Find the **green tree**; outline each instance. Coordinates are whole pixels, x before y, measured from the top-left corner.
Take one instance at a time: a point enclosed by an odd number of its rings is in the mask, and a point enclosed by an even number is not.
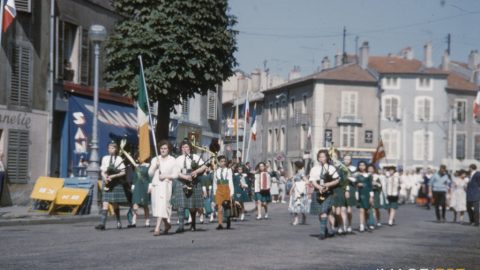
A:
[[[105,78],[110,89],[131,97],[136,98],[138,90],[139,64],[138,56],[142,55],[145,75],[150,101],[159,101],[156,134],[157,138],[168,138],[169,113],[174,110],[174,106],[197,93],[205,96],[209,90],[216,91],[216,87],[233,74],[233,70],[237,63],[233,53],[237,50],[236,43],[236,36],[238,32],[232,28],[236,23],[236,18],[228,12],[227,0],[113,0],[112,4],[121,17],[113,32],[106,43],[106,65]]]

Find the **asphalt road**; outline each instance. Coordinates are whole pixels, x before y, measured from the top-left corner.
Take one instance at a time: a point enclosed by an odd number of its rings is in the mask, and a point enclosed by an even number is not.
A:
[[[316,217],[308,216],[307,225],[295,226],[290,225],[291,219],[285,204],[272,204],[270,208],[270,220],[254,221],[254,214],[248,216],[249,221],[233,223],[233,230],[216,231],[215,224],[198,225],[199,230],[178,235],[172,234],[164,236],[152,237],[151,228],[141,228],[117,230],[112,217],[107,224],[110,229],[102,232],[94,230],[94,221],[74,224],[36,225],[28,226],[0,227],[0,269],[210,269],[383,269],[480,269],[480,228],[471,226],[456,224],[449,222],[441,224],[435,223],[434,212],[411,205],[401,207],[398,213],[397,223],[394,227],[384,226],[370,233],[356,233],[346,236],[337,236],[321,241],[317,239],[319,223]],[[358,212],[354,211],[354,221],[358,219]],[[382,221],[386,222],[386,213],[382,211],[383,217]],[[143,219],[138,222],[143,225]]]

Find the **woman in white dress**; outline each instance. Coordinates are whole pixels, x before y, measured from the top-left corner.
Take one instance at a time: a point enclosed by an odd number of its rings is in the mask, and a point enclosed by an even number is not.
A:
[[[168,141],[165,140],[160,142],[160,156],[155,157],[153,158],[148,172],[151,177],[153,177],[149,189],[151,195],[152,213],[154,217],[157,217],[157,223],[154,232],[154,236],[160,235],[160,227],[162,220],[164,223],[164,234],[168,234],[169,229],[171,228],[170,219],[172,208],[170,201],[172,194],[172,183],[174,179],[178,177],[178,170],[176,164],[175,158],[168,154],[172,148]]]
[[[457,174],[457,176],[453,182],[452,188],[451,203],[450,207],[451,207],[454,213],[454,218],[453,222],[457,222],[457,213],[460,213],[460,217],[459,222],[463,222],[464,216],[464,212],[467,210],[466,205],[466,189],[468,182],[466,177],[468,172],[461,170]]]

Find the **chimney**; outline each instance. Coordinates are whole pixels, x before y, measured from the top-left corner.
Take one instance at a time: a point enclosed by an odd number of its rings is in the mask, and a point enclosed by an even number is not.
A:
[[[433,66],[432,57],[432,46],[431,42],[428,42],[428,43],[424,45],[424,56],[425,58],[424,63],[425,67],[430,68]]]
[[[441,66],[443,71],[448,71],[449,69],[449,63],[450,63],[448,51],[449,50],[445,50],[444,54],[442,58],[442,64]]]
[[[296,79],[301,77],[300,70],[299,66],[294,66],[293,70],[289,73],[288,79],[289,81],[292,80]]]
[[[338,51],[337,52],[335,56],[335,67],[341,66],[342,64],[342,53]]]
[[[322,67],[322,70],[325,70],[330,68],[330,61],[328,57],[326,56],[322,59],[321,63]]]
[[[413,51],[411,47],[408,47],[404,49],[403,54],[404,58],[408,60],[413,60]]]
[[[468,66],[470,69],[475,70],[478,64],[480,64],[480,55],[477,50],[472,50],[469,55],[469,59]]]
[[[474,70],[472,75],[471,82],[477,85],[480,85],[480,66],[477,66],[476,70]]]
[[[368,65],[369,55],[369,46],[368,42],[363,42],[362,47],[361,45],[360,50],[359,63],[362,69],[366,69]]]
[[[260,77],[260,73],[261,73],[259,69],[256,69],[255,71],[251,73],[251,77],[252,91],[259,91],[260,89],[260,84],[261,80]]]

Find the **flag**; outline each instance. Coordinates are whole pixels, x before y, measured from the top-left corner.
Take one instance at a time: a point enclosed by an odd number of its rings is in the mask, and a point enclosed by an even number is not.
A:
[[[246,123],[249,123],[250,114],[249,107],[249,103],[248,99],[246,99],[245,104],[245,115]]]
[[[150,147],[149,126],[148,115],[149,115],[146,91],[143,69],[141,67],[139,77],[139,90],[137,102],[137,123],[139,142],[139,160],[141,164],[143,162],[150,157]]]
[[[309,125],[307,132],[307,139],[310,140],[311,138],[311,125]]]
[[[386,156],[384,149],[384,147],[382,139],[380,139],[380,141],[375,152],[372,157],[372,162],[370,163],[374,164],[378,162],[380,160]]]
[[[251,134],[251,139],[255,141],[256,141],[257,128],[256,117],[256,102],[253,109],[252,117],[251,130],[250,128]]]
[[[480,90],[478,91],[477,92],[476,99],[475,99],[473,107],[473,114],[474,118],[477,118],[479,116],[480,110]]]
[[[2,4],[4,5],[3,12],[2,31],[5,32],[6,32],[8,28],[13,21],[16,16],[15,0],[2,0]]]

